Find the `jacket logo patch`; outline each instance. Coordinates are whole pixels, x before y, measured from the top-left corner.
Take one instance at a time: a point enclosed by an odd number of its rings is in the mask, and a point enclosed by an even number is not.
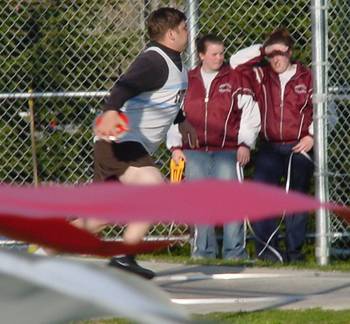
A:
[[[219,86],[218,92],[219,91],[221,93],[227,92],[231,92],[232,90],[232,88],[230,84],[228,83],[224,83],[220,85]]]
[[[296,85],[294,88],[295,92],[299,94],[303,94],[307,93],[307,88],[305,84],[298,84],[300,85]]]

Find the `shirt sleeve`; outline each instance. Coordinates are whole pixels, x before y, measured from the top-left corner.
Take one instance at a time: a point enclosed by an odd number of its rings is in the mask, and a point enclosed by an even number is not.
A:
[[[251,66],[260,62],[263,58],[263,49],[262,44],[257,44],[240,50],[231,56],[230,61],[231,68],[236,69],[237,67],[248,66],[246,65]]]
[[[248,147],[252,150],[255,146],[256,140],[260,131],[261,125],[261,120],[259,107],[258,103],[255,99],[255,96],[251,85],[250,78],[242,72],[240,76],[242,87],[240,92],[237,96],[237,101],[238,109],[242,110],[241,114],[240,125],[238,135],[238,144],[239,146],[243,145]]]
[[[178,128],[178,125],[171,125],[171,126],[168,131],[166,138],[166,147],[170,150],[173,148],[178,147],[182,147],[182,136]]]
[[[127,100],[143,92],[155,90],[161,88],[165,83],[168,77],[169,72],[167,63],[161,55],[154,51],[148,51],[139,55],[129,68],[125,74],[120,77],[114,85],[109,96],[103,106],[103,110],[115,110],[119,111]]]

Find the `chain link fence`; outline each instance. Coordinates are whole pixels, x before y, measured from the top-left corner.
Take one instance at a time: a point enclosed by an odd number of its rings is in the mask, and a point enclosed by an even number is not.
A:
[[[61,0],[1,1],[0,18],[0,70],[2,74],[0,81],[0,141],[1,145],[0,164],[0,181],[8,183],[84,183],[92,180],[92,138],[91,125],[104,97],[114,82],[146,44],[145,21],[150,12],[160,6],[174,6],[195,16],[194,23],[189,26],[192,39],[200,34],[215,33],[224,39],[227,49],[227,57],[238,49],[263,41],[267,33],[280,26],[289,28],[296,42],[294,57],[311,66],[311,45],[312,41],[310,1],[302,0],[291,1],[279,0],[203,0],[197,1],[115,0]],[[345,0],[329,2],[329,108],[332,113],[329,118],[329,156],[330,198],[335,201],[349,204],[349,125],[350,121],[349,106],[349,38],[347,32],[349,25],[349,3]],[[345,250],[348,245],[346,233],[348,229],[344,223],[331,217],[331,232],[337,233],[331,237],[337,248]],[[189,232],[186,225],[157,225],[151,230],[151,235],[182,235]],[[164,146],[156,154],[157,161],[163,173],[168,176],[169,155]],[[123,227],[112,227],[104,233],[109,237],[118,237]],[[195,54],[187,52],[184,57],[188,65],[193,64]],[[34,92],[32,99],[22,93]]]
[[[328,167],[329,195],[330,200],[349,205],[350,203],[350,93],[350,39],[348,31],[350,26],[350,2],[345,0],[328,2],[328,24],[329,28],[328,35],[328,84],[329,88],[328,99]],[[348,257],[350,252],[350,240],[349,236],[350,232],[350,228],[348,224],[336,217],[330,216],[331,240],[331,253],[338,257]]]

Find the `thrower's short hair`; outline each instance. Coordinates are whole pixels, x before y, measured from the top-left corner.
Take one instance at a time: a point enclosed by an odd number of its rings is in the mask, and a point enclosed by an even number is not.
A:
[[[177,9],[169,7],[162,7],[152,12],[149,17],[147,21],[147,27],[148,33],[150,40],[156,41],[161,40],[169,29],[173,29],[179,26],[181,22],[186,21],[186,17],[184,13]]]

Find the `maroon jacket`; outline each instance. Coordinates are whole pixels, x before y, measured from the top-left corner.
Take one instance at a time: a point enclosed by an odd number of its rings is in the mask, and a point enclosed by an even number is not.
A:
[[[296,142],[306,135],[313,135],[312,124],[313,116],[312,93],[312,75],[310,69],[297,62],[297,67],[295,75],[288,81],[285,87],[283,98],[281,98],[281,86],[278,74],[275,73],[269,65],[261,67],[253,67],[252,76],[252,82],[259,106],[261,114],[261,133],[266,141],[281,143],[289,143]],[[247,55],[247,61],[243,64],[238,65],[238,70],[242,70],[251,69],[254,64],[260,62],[263,58],[262,50],[258,51],[258,55],[252,59],[249,55],[254,56],[254,50],[256,54],[256,46],[251,47],[243,50],[234,55],[231,59],[231,64],[235,63],[237,56],[241,61],[245,53]]]
[[[200,150],[213,151],[228,149],[236,149],[238,146],[238,135],[241,125],[241,121],[242,109],[238,109],[238,94],[253,95],[251,88],[250,81],[243,73],[232,70],[229,65],[223,65],[211,84],[208,98],[206,98],[206,93],[199,66],[189,72],[188,87],[184,103],[184,110],[186,118],[197,131],[200,146]],[[244,140],[240,145],[249,146]],[[184,144],[184,149],[190,149],[188,145]]]

